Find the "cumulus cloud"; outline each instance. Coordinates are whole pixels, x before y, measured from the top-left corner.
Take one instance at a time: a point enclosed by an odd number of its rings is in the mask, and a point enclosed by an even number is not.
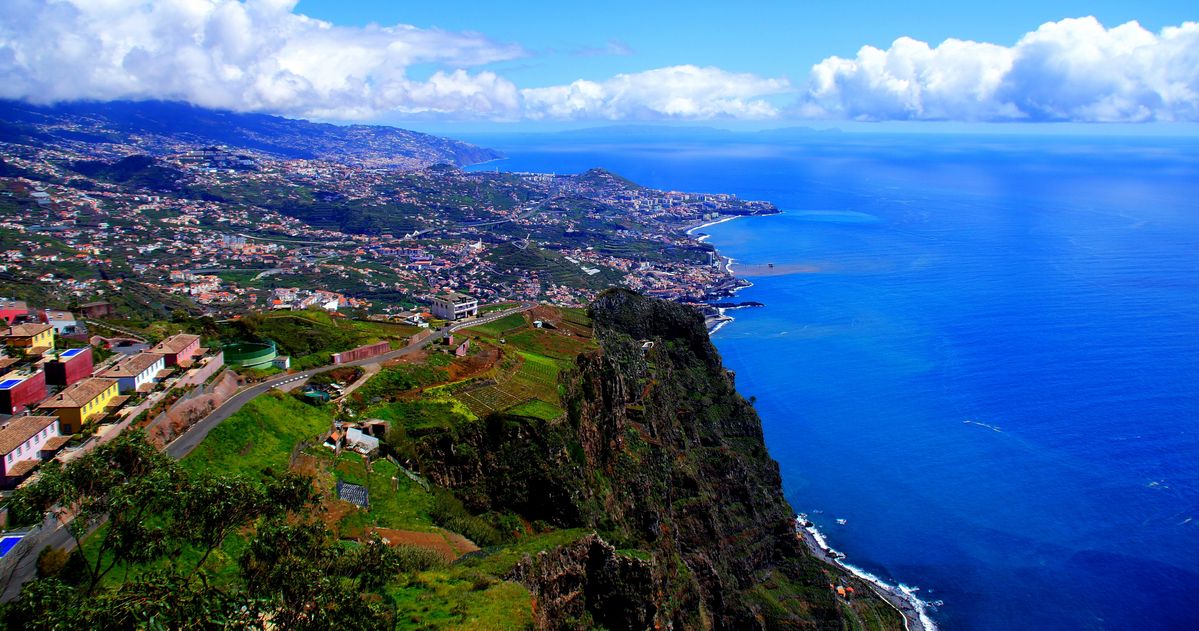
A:
[[[1108,30],[1093,16],[1047,23],[1009,47],[950,38],[936,47],[907,37],[896,40],[886,51],[866,45],[853,60],[830,56],[812,68],[807,89],[796,111],[808,117],[844,117],[863,120],[1059,121],[1120,122],[1199,120],[1199,23],[1189,22],[1154,34],[1133,21]]]
[[[797,91],[788,80],[695,65],[681,65],[547,87],[522,89],[486,66],[530,55],[522,46],[496,41],[478,33],[426,29],[408,25],[343,27],[296,13],[296,0],[1,0],[0,5],[0,97],[43,103],[78,100],[153,99],[186,101],[200,106],[324,119],[355,120],[425,116],[448,118],[595,120],[837,118],[868,120],[1054,121],[1199,121],[1199,23],[1189,22],[1154,33],[1133,22],[1108,29],[1091,17],[1047,23],[1010,46],[950,39],[935,46],[904,36],[885,50],[865,46],[852,59],[830,57],[812,67],[798,101],[780,111],[779,102]],[[576,57],[633,54],[625,43],[613,39],[604,47],[575,49]]]
[[[482,35],[406,26],[339,27],[294,12],[295,0],[4,0],[0,5],[0,97],[45,103],[70,100],[155,99],[182,100],[202,106],[338,119],[367,118],[390,112],[413,114],[427,112],[499,117],[516,115],[520,97],[514,85],[491,72],[467,72],[468,68],[525,55],[520,46],[495,42]],[[409,77],[407,69],[421,63],[441,69],[422,81]]]
[[[567,85],[521,90],[526,117],[533,119],[583,119],[632,120],[670,118],[690,119],[735,118],[759,119],[776,117],[779,113],[776,107],[764,98],[790,92],[790,83],[785,79],[764,78],[753,74],[728,72],[719,68],[682,65],[628,74],[620,74],[601,82],[579,80]]]

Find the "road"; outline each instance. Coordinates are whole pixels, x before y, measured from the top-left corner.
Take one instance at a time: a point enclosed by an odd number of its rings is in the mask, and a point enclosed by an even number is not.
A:
[[[180,460],[197,447],[213,429],[238,411],[249,401],[275,387],[345,366],[365,366],[371,364],[380,364],[418,351],[460,329],[485,324],[504,317],[531,309],[536,303],[526,302],[519,306],[455,325],[444,327],[435,335],[418,344],[373,357],[337,365],[324,366],[296,373],[283,374],[246,388],[240,391],[166,447],[166,453]],[[26,554],[18,560],[0,596],[0,602],[7,602],[17,598],[24,583],[36,576],[37,553],[45,546],[69,550],[74,547],[74,541],[65,527],[61,526],[40,536],[33,554]]]
[[[435,342],[445,338],[451,330],[447,327],[442,329],[435,335],[418,344],[391,351],[384,354],[343,364],[330,365],[299,372],[279,375],[240,391],[203,419],[194,425],[166,447],[165,452],[180,460],[199,445],[212,429],[238,411],[249,401],[273,388],[287,383],[308,379],[314,375],[342,367],[364,366],[370,364],[379,364],[414,353]]]

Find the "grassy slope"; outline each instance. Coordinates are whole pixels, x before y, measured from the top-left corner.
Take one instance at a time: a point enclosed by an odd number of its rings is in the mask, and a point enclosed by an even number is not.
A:
[[[206,469],[219,472],[258,475],[267,467],[284,472],[289,466],[289,456],[295,445],[301,441],[315,438],[330,427],[332,418],[329,412],[300,402],[289,396],[273,392],[255,398],[238,412],[212,430],[201,444],[182,461],[184,466],[195,470]]]

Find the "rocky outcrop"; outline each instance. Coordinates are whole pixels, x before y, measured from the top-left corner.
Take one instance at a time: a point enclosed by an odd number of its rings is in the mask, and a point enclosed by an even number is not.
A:
[[[655,593],[654,574],[651,562],[617,554],[615,548],[594,534],[565,546],[525,558],[507,578],[529,585],[536,600],[535,620],[540,628],[569,629],[590,629],[598,625],[608,629],[646,629],[652,626],[656,611],[655,599],[646,596]]]
[[[793,512],[783,497],[778,467],[765,450],[760,420],[750,404],[735,391],[733,374],[724,369],[698,312],[683,305],[650,299],[622,290],[608,290],[593,303],[590,313],[600,350],[579,356],[561,380],[566,419],[554,422],[498,416],[423,441],[422,468],[438,482],[450,486],[475,512],[510,511],[560,527],[586,527],[599,533],[557,549],[529,556],[512,575],[535,594],[538,625],[547,629],[574,629],[597,623],[608,629],[842,629],[847,623],[829,585],[837,570],[813,558],[794,534]]]

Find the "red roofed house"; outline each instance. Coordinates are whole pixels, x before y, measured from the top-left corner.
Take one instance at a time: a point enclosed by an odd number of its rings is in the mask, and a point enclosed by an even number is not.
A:
[[[0,429],[0,485],[6,489],[14,488],[23,480],[43,461],[51,457],[70,439],[60,434],[59,427],[59,419],[54,416],[25,416],[13,420]]]
[[[45,352],[54,348],[54,328],[47,324],[20,324],[8,328],[5,337],[6,342],[9,347],[29,355],[41,355]]]
[[[148,391],[153,388],[154,381],[160,371],[165,369],[164,356],[158,353],[142,352],[119,361],[113,366],[99,373],[98,377],[117,380],[119,384],[119,391],[123,393]]]
[[[196,335],[186,334],[178,334],[164,340],[152,348],[151,352],[163,355],[167,366],[177,365],[181,364],[185,366],[190,364],[192,359],[201,354],[200,337]]]

